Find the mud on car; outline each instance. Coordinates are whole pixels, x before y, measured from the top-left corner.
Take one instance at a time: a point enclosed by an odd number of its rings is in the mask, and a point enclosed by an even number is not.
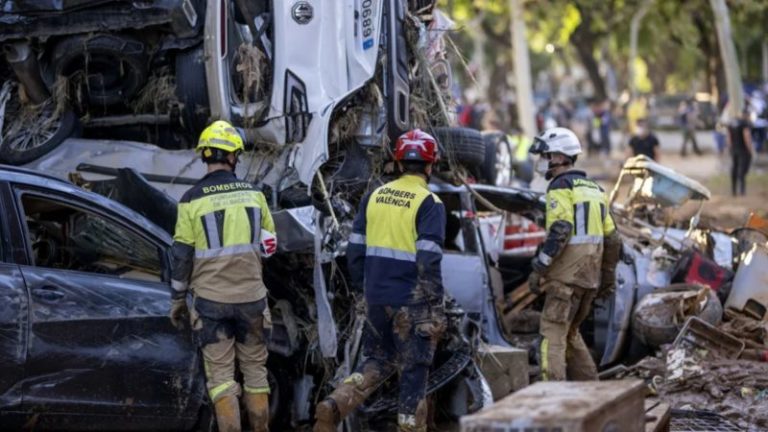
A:
[[[188,329],[179,333],[166,318],[170,302],[169,269],[170,234],[141,215],[114,201],[54,178],[18,168],[0,167],[1,244],[3,275],[0,358],[5,366],[0,374],[0,420],[10,426],[34,423],[37,429],[161,430],[209,430],[212,425],[200,360]],[[311,422],[314,400],[332,390],[333,383],[354,368],[360,358],[360,338],[364,317],[356,311],[358,295],[347,288],[343,244],[330,236],[314,237],[312,221],[324,227],[329,216],[318,216],[313,206],[274,211],[282,251],[265,262],[265,277],[274,324],[269,363],[273,427],[279,430]],[[488,211],[476,203],[476,193],[506,210],[540,222],[544,205],[538,193],[476,185],[474,190],[437,181],[430,187],[444,202],[450,216],[443,269],[448,305],[449,328],[439,345],[429,383],[429,392],[454,407],[440,415],[450,420],[491,403],[484,376],[475,361],[479,342],[509,346],[500,330],[496,303],[505,288],[488,256],[475,218],[478,211]],[[388,419],[396,408],[396,380],[387,380],[347,427]],[[134,171],[125,168],[114,179],[90,183],[86,186],[105,195],[125,185],[127,193],[143,197],[145,214],[148,194],[158,192]],[[313,246],[320,241],[319,256]]]

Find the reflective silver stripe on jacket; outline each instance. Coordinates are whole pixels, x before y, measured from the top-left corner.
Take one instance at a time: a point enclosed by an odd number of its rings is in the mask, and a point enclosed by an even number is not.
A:
[[[545,266],[549,266],[550,265],[552,261],[552,257],[551,257],[543,252],[540,252],[538,256],[538,260]]]
[[[171,285],[173,289],[177,292],[183,292],[187,291],[188,287],[188,283],[172,279],[171,281]]]
[[[603,236],[595,235],[575,235],[570,238],[569,244],[601,244],[603,241]]]
[[[221,248],[221,240],[219,236],[218,228],[215,213],[216,212],[212,212],[204,215],[205,227],[209,244],[208,245],[208,249],[214,249]]]
[[[417,250],[442,254],[442,249],[439,244],[433,241],[427,240],[420,240],[416,242],[416,246]]]
[[[195,250],[195,258],[200,259],[215,258],[239,254],[254,252],[259,253],[253,244],[239,244],[221,248],[204,250]]]
[[[587,217],[588,206],[586,202],[582,202],[575,205],[575,213],[574,217],[575,221],[575,236],[582,236],[587,235],[587,222],[588,224]]]
[[[366,235],[361,234],[357,233],[351,233],[349,237],[349,243],[354,244],[360,244],[364,245],[366,241]]]
[[[399,250],[381,247],[369,246],[366,249],[366,256],[375,256],[377,257],[394,259],[403,261],[416,262],[416,256],[415,254]]]

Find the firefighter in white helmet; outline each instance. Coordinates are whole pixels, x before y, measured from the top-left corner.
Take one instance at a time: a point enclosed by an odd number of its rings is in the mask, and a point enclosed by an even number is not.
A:
[[[587,177],[585,172],[573,168],[582,151],[580,141],[570,129],[556,127],[547,130],[535,138],[530,152],[540,156],[535,169],[550,182],[546,193],[546,238],[532,264],[533,270],[529,279],[529,288],[536,293],[547,293],[540,325],[540,363],[543,380],[597,380],[597,368],[579,332],[579,326],[590,313],[593,301],[599,295],[610,295],[615,287],[615,268],[620,255],[621,243],[610,212],[607,198],[601,187]]]

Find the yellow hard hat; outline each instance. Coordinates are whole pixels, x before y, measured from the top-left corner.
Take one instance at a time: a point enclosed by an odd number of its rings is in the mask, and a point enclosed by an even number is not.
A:
[[[244,146],[242,138],[238,132],[228,121],[219,120],[214,122],[210,125],[201,133],[196,150],[198,152],[208,149],[219,149],[226,152],[240,152],[244,150]],[[212,155],[203,151],[204,156],[209,157]]]

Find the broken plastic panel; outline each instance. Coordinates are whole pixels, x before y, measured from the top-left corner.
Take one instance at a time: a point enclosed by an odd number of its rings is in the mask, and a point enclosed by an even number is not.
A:
[[[630,192],[630,201],[639,200],[646,201],[668,207],[679,206],[691,199],[698,200],[708,200],[711,196],[710,191],[698,182],[680,174],[669,168],[655,162],[643,155],[628,159],[621,171],[619,178],[611,194],[611,202],[613,202],[624,177],[628,175],[634,177],[635,181]]]
[[[765,282],[768,278],[768,249],[764,246],[754,244],[743,258],[733,281],[731,293],[726,303],[726,308],[742,312],[757,319],[765,319],[768,315],[768,292],[765,288]]]

